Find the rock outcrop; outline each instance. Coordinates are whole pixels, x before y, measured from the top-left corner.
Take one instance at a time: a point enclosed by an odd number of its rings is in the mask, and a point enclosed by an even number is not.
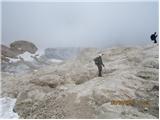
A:
[[[23,40],[17,40],[19,41],[15,41],[10,44],[10,48],[13,50],[17,51],[21,51],[23,53],[27,51],[28,52],[32,54],[37,53],[35,52],[39,49],[35,46],[37,45],[35,45],[31,42]]]
[[[4,73],[5,72],[15,73],[23,71],[26,72],[26,70],[29,71],[26,69],[36,69],[37,67],[30,62],[23,59],[25,58],[21,57],[27,53],[31,55],[30,56],[33,54],[35,54],[38,49],[33,43],[27,41],[21,40],[17,40],[19,41],[15,41],[10,44],[10,47],[4,46],[6,45],[1,45],[1,66],[2,64],[1,69]],[[18,69],[20,68],[21,70]]]
[[[1,51],[2,61],[4,57],[5,58],[8,59],[5,57],[12,58],[18,58],[16,57],[19,53],[12,51],[13,50],[8,47],[4,45],[1,45]]]
[[[35,52],[39,49],[32,43],[27,41],[21,40],[17,40],[19,41],[15,41],[10,44],[10,47],[4,46],[6,45],[1,45],[1,56],[2,62],[7,62],[11,61],[8,59],[11,58],[18,59],[18,55],[25,53],[23,52],[28,52],[32,54],[37,53]]]

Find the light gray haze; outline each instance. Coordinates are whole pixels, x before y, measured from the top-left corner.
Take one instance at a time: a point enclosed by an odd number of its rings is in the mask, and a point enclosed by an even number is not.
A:
[[[2,4],[2,43],[8,45],[13,41],[18,40],[26,40],[34,42],[37,46],[41,48],[54,47],[105,47],[117,45],[137,45],[142,43],[146,44],[150,43],[150,34],[154,32],[158,32],[158,1],[124,2],[74,2],[23,2],[7,2],[3,1]]]

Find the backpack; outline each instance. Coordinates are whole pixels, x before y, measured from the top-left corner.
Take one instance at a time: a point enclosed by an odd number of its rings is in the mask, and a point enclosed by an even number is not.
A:
[[[150,36],[151,40],[154,40],[155,39],[155,35],[153,34]]]
[[[97,57],[93,59],[95,60],[94,61],[97,66],[99,63],[99,58]]]

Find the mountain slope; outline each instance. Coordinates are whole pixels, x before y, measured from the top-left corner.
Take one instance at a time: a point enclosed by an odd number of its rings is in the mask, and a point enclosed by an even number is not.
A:
[[[40,69],[32,74],[28,74],[21,76],[7,76],[3,75],[2,86],[2,95],[5,96],[16,97],[17,99],[16,105],[15,109],[19,116],[23,118],[159,118],[158,114],[159,110],[158,103],[159,96],[158,91],[159,87],[158,82],[158,74],[159,69],[158,56],[158,46],[147,46],[145,47],[140,46],[134,47],[112,48],[103,50],[104,55],[103,60],[106,67],[103,71],[103,77],[97,77],[97,68],[93,62],[93,58],[97,55],[98,50],[93,48],[91,49],[85,49],[81,52],[77,58],[70,60],[64,62],[57,65],[51,65],[47,67]],[[121,104],[119,105],[113,105],[113,101],[119,101],[117,100],[124,101],[130,100],[132,104],[126,105]]]

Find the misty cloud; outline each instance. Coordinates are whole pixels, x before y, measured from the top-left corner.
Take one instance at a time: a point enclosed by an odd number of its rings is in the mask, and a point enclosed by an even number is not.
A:
[[[125,45],[140,44],[144,43],[146,44],[150,42],[150,34],[153,32],[158,31],[158,2],[104,2],[75,2],[77,3],[69,2],[63,2],[59,3],[55,2],[50,3],[48,2],[3,2],[2,5],[2,43],[7,44],[15,40],[28,40],[34,42],[37,46],[42,48],[51,47],[105,47],[113,45]]]

